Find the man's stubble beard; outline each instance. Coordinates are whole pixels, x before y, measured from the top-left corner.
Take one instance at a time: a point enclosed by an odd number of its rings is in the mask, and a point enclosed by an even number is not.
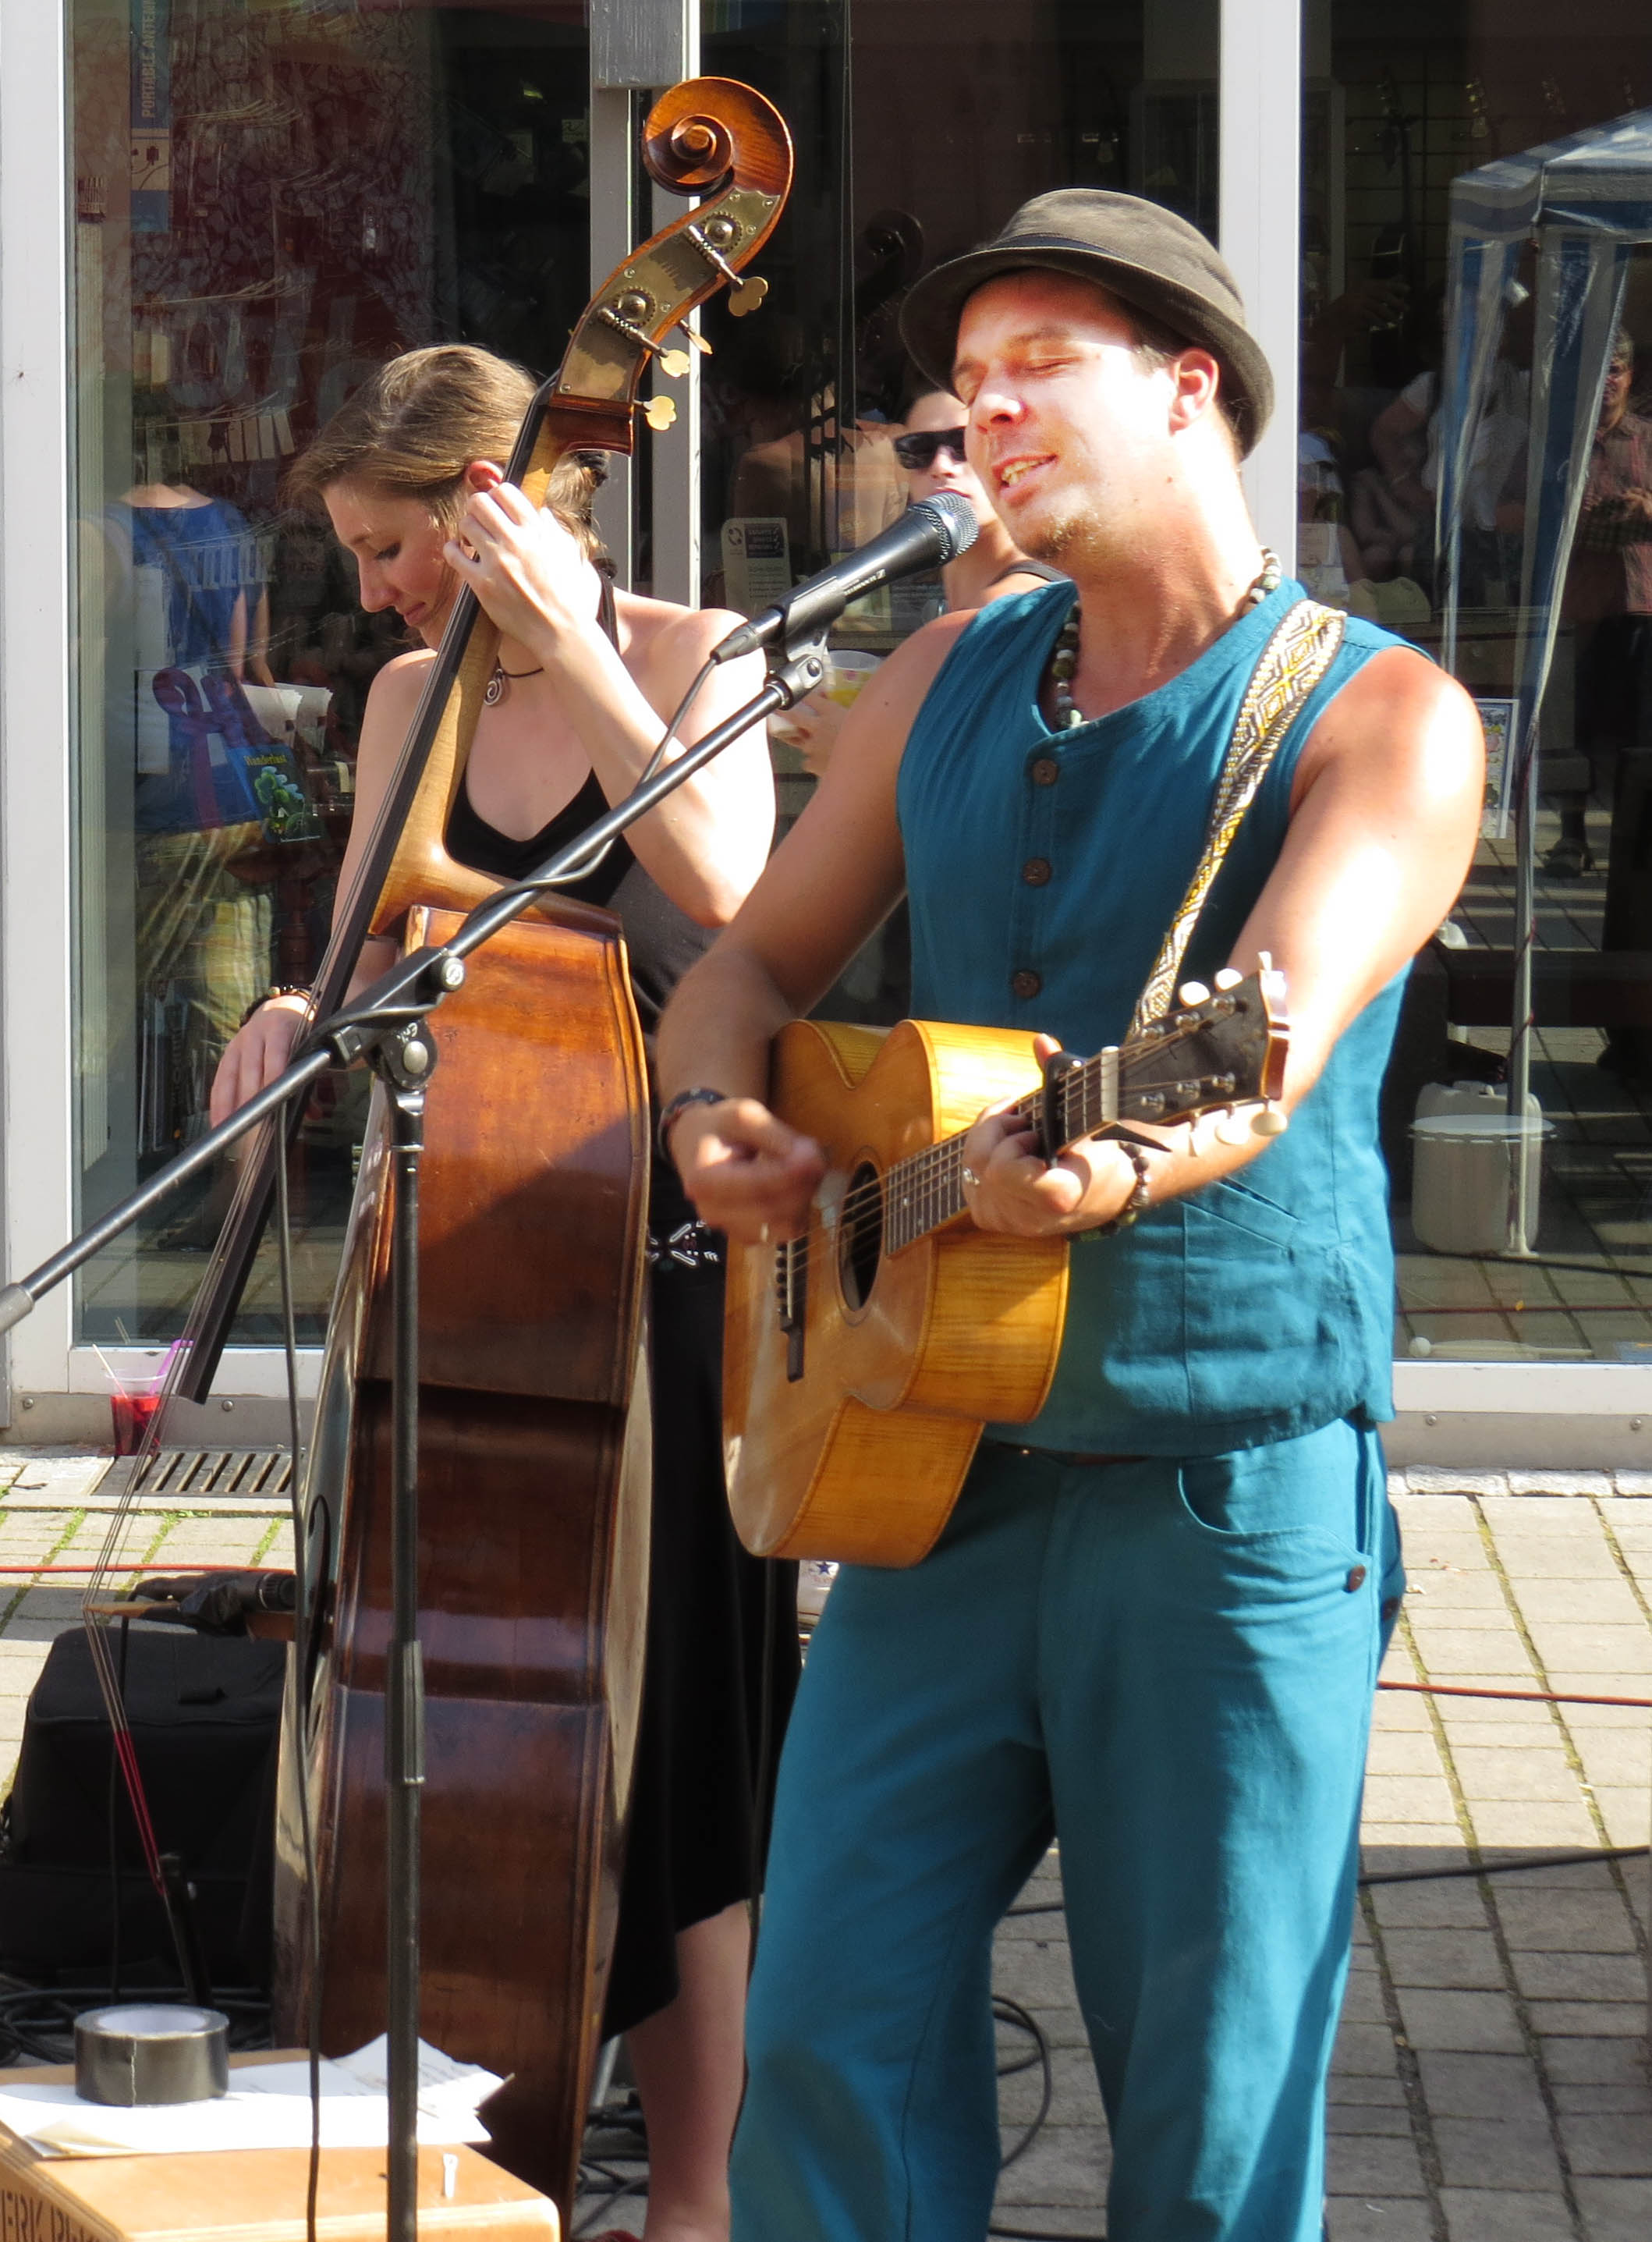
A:
[[[1068,499],[1040,521],[1015,534],[1021,550],[1031,558],[1072,575],[1087,563],[1101,560],[1108,551],[1108,540],[1102,535],[1095,510],[1075,496]]]

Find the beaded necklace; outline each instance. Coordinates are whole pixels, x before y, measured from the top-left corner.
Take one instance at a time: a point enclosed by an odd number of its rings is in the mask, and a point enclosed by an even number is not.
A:
[[[1051,650],[1046,673],[1054,713],[1053,729],[1073,728],[1087,722],[1073,699],[1070,683],[1077,669],[1081,618],[1078,601],[1076,597]],[[1243,596],[1242,607],[1250,610],[1260,605],[1277,589],[1282,579],[1282,566],[1278,557],[1270,548],[1263,547],[1263,567]]]

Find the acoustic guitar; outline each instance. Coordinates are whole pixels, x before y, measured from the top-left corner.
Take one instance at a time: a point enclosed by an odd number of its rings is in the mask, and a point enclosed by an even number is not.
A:
[[[754,1554],[903,1567],[923,1557],[944,1528],[986,1422],[1026,1422],[1043,1406],[1057,1366],[1067,1298],[1069,1241],[987,1234],[969,1222],[961,1176],[964,1136],[986,1106],[1008,1098],[1034,1125],[1046,1158],[1088,1139],[1201,1119],[1224,1138],[1277,1134],[1287,1042],[1283,977],[1265,963],[1248,980],[1224,972],[1214,992],[1186,983],[1176,1010],[1141,1034],[1085,1062],[1064,1052],[1040,1066],[1031,1034],[905,1020],[890,1030],[794,1021],[776,1037],[771,1061],[770,1109],[823,1146],[829,1170],[803,1235],[778,1245],[730,1249],[725,1339],[725,1464],[735,1527]]]

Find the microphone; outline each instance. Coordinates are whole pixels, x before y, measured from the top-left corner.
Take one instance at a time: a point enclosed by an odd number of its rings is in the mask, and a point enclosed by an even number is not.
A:
[[[793,588],[781,601],[729,634],[715,649],[711,660],[720,662],[751,653],[789,634],[830,624],[853,600],[898,577],[951,561],[975,542],[980,527],[971,506],[956,493],[944,492],[917,502],[876,537]]]

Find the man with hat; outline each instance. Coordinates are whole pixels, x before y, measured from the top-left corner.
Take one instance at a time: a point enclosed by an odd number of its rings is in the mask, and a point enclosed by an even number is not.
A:
[[[989,1970],[995,1924],[1056,1836],[1075,1977],[1112,2133],[1108,2229],[1116,2242],[1311,2242],[1321,2232],[1323,2089],[1346,1958],[1371,1690],[1402,1583],[1375,1422],[1390,1413],[1392,1269],[1375,1109],[1407,962],[1454,903],[1478,829],[1482,737],[1471,702],[1424,658],[1373,627],[1308,607],[1257,543],[1239,473],[1270,412],[1273,384],[1228,269],[1192,226],[1137,198],[1077,189],[1037,198],[991,243],[919,280],[903,321],[919,367],[968,406],[967,453],[1018,547],[1072,578],[928,626],[893,655],[858,700],[818,794],[729,930],[682,986],[660,1038],[664,1131],[703,1218],[747,1242],[801,1231],[822,1174],[820,1151],[763,1107],[769,1037],[812,1004],[905,889],[912,922],[915,1015],[1039,1031],[1083,1056],[1119,1041],[1204,853],[1213,795],[1258,668],[1304,628],[1320,653],[1296,688],[1299,705],[1213,880],[1180,970],[1205,980],[1269,954],[1288,978],[1292,1030],[1284,1136],[1165,1131],[1152,1149],[1093,1139],[1046,1168],[1011,1114],[984,1115],[963,1154],[970,1216],[989,1232],[1073,1235],[1068,1315],[1052,1389],[1032,1422],[988,1428],[950,1524],[930,1557],[907,1571],[842,1570],[816,1637],[782,1764],[749,2028],[750,2081],[733,2165],[735,2242],[980,2242],[999,2162]]]

